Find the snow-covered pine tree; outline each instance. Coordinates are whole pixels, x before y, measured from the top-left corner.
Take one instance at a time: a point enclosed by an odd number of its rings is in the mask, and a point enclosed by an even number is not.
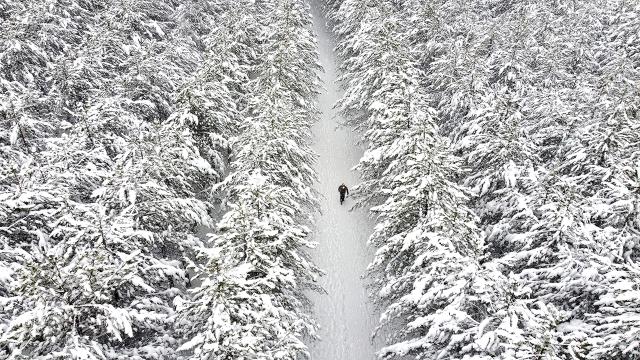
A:
[[[638,268],[637,264],[640,240],[640,153],[639,146],[640,114],[638,106],[640,95],[637,84],[640,79],[638,32],[640,28],[640,9],[637,4],[620,3],[612,6],[603,22],[608,25],[605,34],[607,48],[603,49],[598,81],[602,94],[593,113],[592,125],[587,125],[593,132],[588,138],[595,140],[586,142],[584,153],[600,155],[588,163],[595,169],[604,168],[599,174],[595,171],[591,171],[600,181],[585,206],[593,221],[600,229],[603,246],[607,251],[602,252],[605,264],[611,266],[600,277],[605,289],[597,299],[587,319],[594,329],[593,349],[589,355],[591,359],[609,358],[632,359],[640,357],[640,348],[637,343],[639,304],[637,294]],[[587,133],[581,133],[581,137],[586,137]]]
[[[219,235],[211,237],[211,249],[206,251],[208,262],[206,270],[209,274],[194,292],[194,298],[184,304],[181,313],[191,332],[186,333],[192,338],[180,348],[194,352],[189,358],[205,359],[209,358],[240,359],[256,358],[267,359],[295,359],[298,354],[306,354],[306,347],[301,340],[304,335],[314,333],[313,324],[308,316],[299,312],[306,307],[299,292],[306,282],[311,282],[317,270],[299,249],[304,246],[309,246],[309,229],[298,225],[294,219],[295,213],[287,214],[281,209],[291,207],[293,193],[288,188],[269,184],[267,177],[257,172],[250,175],[234,188],[240,193],[232,197],[230,208],[218,225]]]
[[[26,270],[23,266],[30,260],[29,252],[48,237],[52,225],[57,219],[56,209],[61,208],[63,199],[55,193],[61,189],[40,186],[43,181],[42,167],[48,165],[43,157],[50,143],[65,126],[63,114],[65,105],[63,94],[65,90],[57,69],[73,57],[73,50],[81,43],[82,33],[91,26],[96,5],[92,2],[66,2],[60,5],[74,5],[67,9],[52,2],[3,2],[3,38],[0,43],[0,105],[1,136],[2,208],[0,233],[3,239],[2,267],[7,270],[7,281],[3,283],[3,334],[9,333],[9,322],[20,314],[20,306],[15,304],[21,300],[22,287],[19,274]],[[10,350],[5,343],[0,348],[1,355],[7,356]]]
[[[246,43],[252,37],[251,33],[257,25],[248,20],[242,8],[248,4],[240,2],[218,4],[213,2],[203,4],[194,4],[188,12],[181,14],[181,25],[191,24],[202,32],[202,37],[198,44],[204,48],[203,63],[191,81],[184,85],[178,96],[179,110],[172,115],[171,120],[189,127],[195,137],[201,155],[219,171],[215,178],[221,179],[226,175],[228,158],[231,150],[230,139],[238,135],[242,109],[246,106],[244,96],[248,79],[249,65],[253,62],[251,45]],[[205,11],[199,7],[214,7],[207,19],[200,15]],[[217,27],[209,28],[213,23]]]
[[[312,166],[315,156],[309,148],[310,127],[315,117],[314,99],[317,92],[317,63],[308,7],[302,0],[266,1],[245,6],[246,16],[260,27],[247,35],[258,37],[248,44],[257,55],[246,70],[252,80],[246,85],[246,107],[239,109],[242,119],[237,136],[230,143],[232,151],[229,176],[218,187],[226,196],[226,212],[210,239],[209,248],[203,249],[202,255],[208,265],[197,274],[202,280],[202,285],[191,291],[192,296],[180,303],[178,320],[186,342],[179,348],[185,358],[208,359],[212,357],[224,359],[295,359],[309,354],[301,338],[315,334],[315,325],[308,314],[308,305],[302,290],[312,286],[319,271],[308,259],[304,249],[311,247],[309,227],[316,204],[316,195],[311,186],[316,179]]]

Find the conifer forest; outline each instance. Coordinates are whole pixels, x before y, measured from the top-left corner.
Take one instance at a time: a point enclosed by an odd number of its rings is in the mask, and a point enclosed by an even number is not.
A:
[[[0,0],[0,360],[640,360],[640,156],[640,3],[636,0]],[[339,200],[338,186],[348,186],[345,202]]]

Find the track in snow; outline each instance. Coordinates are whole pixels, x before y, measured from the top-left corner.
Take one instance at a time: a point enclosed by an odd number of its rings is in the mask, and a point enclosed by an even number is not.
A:
[[[319,341],[311,344],[311,360],[375,360],[375,350],[371,340],[371,334],[377,321],[372,306],[369,302],[363,276],[372,255],[365,244],[372,228],[364,210],[349,211],[353,203],[348,197],[344,205],[339,204],[338,187],[342,181],[350,187],[358,182],[357,174],[349,170],[359,161],[363,150],[357,146],[357,136],[349,129],[339,127],[341,120],[332,107],[342,94],[337,84],[333,38],[326,27],[326,23],[318,4],[313,4],[314,30],[318,37],[319,59],[325,71],[321,76],[325,89],[319,97],[320,120],[313,129],[315,140],[314,149],[319,156],[316,168],[320,181],[317,187],[323,197],[321,201],[322,213],[317,220],[315,239],[319,246],[311,252],[314,260],[327,274],[319,281],[328,294],[311,294],[315,307],[315,313],[321,328]]]

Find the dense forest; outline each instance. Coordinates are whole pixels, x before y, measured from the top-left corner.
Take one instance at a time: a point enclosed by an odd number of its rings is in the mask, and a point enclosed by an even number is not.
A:
[[[313,100],[318,88],[316,56],[308,6],[301,1],[54,0],[42,1],[2,0],[0,10],[0,359],[293,359],[306,351],[301,338],[316,331],[301,290],[311,287],[319,271],[305,255],[316,195],[312,190],[314,154],[308,149],[309,129],[315,118]],[[198,227],[216,228],[205,242],[195,236]]]
[[[337,33],[346,93],[339,106],[354,125],[363,131],[368,148],[358,167],[364,178],[357,190],[362,206],[370,207],[378,223],[369,242],[378,250],[369,270],[376,283],[374,296],[383,309],[379,330],[388,335],[388,345],[379,352],[382,359],[401,359],[405,354],[417,359],[640,359],[640,269],[636,263],[640,256],[640,4],[627,1],[360,1],[330,1],[330,12]]]
[[[359,207],[369,210],[376,224],[368,244],[376,251],[368,271],[372,298],[382,312],[375,334],[387,344],[377,352],[380,359],[603,359],[640,360],[640,183],[640,3],[626,0],[330,0],[311,4],[302,0],[0,0],[0,359],[28,360],[35,359],[265,359],[294,360],[311,357],[308,348],[318,332],[307,293],[321,290],[316,281],[323,273],[309,257],[319,198],[316,175],[311,126],[319,119],[316,98],[322,88],[310,6],[323,6],[336,38],[344,96],[336,105],[367,148],[357,167],[362,182],[351,189]]]

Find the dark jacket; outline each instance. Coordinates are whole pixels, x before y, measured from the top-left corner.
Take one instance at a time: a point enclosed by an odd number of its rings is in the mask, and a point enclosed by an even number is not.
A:
[[[341,195],[348,194],[349,194],[349,190],[348,190],[347,186],[346,186],[343,184],[339,186],[338,190]]]

